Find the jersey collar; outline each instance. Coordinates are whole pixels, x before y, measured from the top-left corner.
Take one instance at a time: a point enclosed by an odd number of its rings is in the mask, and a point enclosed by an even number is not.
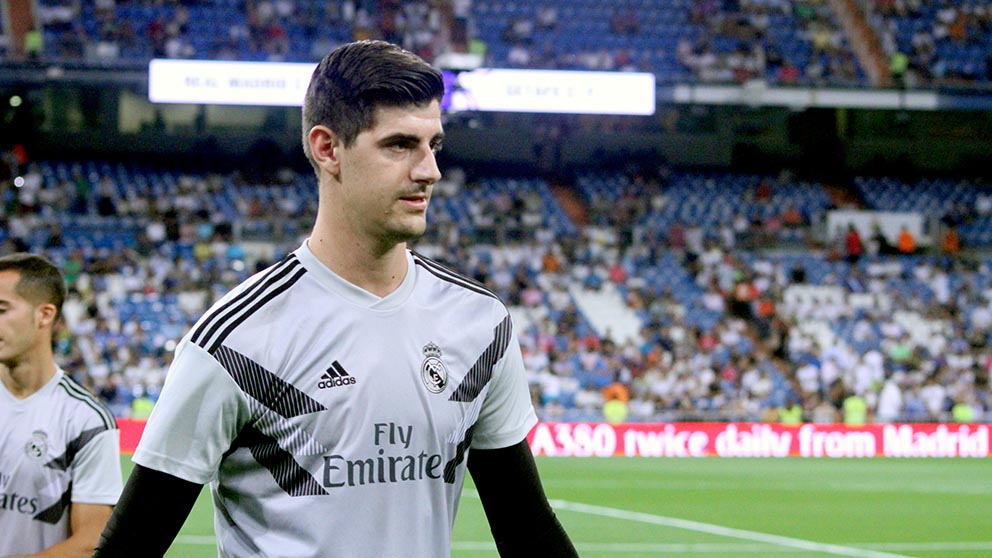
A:
[[[6,401],[7,404],[11,404],[15,406],[27,405],[32,401],[42,399],[55,390],[60,380],[65,374],[61,367],[56,367],[56,373],[46,384],[30,395],[23,399],[18,399],[0,382],[0,400]]]
[[[399,287],[391,293],[382,298],[347,281],[320,262],[309,248],[306,239],[294,253],[317,281],[342,297],[359,306],[376,310],[387,310],[398,307],[408,298],[413,289],[415,278],[415,266],[410,251],[406,250],[407,273]]]

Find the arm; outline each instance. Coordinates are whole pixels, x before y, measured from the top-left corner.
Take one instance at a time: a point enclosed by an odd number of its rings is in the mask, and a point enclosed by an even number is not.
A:
[[[98,540],[100,533],[111,514],[113,507],[109,505],[99,504],[72,503],[70,509],[70,536],[62,541],[39,552],[21,558],[90,558]]]
[[[92,556],[102,558],[157,558],[162,556],[172,543],[185,521],[197,498],[202,486],[137,464],[129,477],[119,502],[106,524],[95,552]]]
[[[190,344],[188,338],[181,342],[159,398],[145,428],[133,458],[135,465],[124,488],[119,501],[104,530],[94,556],[105,558],[160,558],[170,546],[184,523],[202,488],[210,479],[248,414],[246,398],[237,387],[231,377],[211,355],[198,346]]]
[[[471,449],[467,466],[478,491],[500,555],[505,558],[528,556],[539,556],[549,558],[578,557],[577,552],[553,511],[543,490],[536,465],[527,441],[523,440],[519,443],[505,448],[489,450]]]

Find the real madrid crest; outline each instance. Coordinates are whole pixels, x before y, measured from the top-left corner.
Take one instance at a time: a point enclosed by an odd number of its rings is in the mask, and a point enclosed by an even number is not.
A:
[[[24,449],[27,456],[35,460],[39,460],[45,457],[48,451],[47,438],[47,434],[43,431],[37,430],[32,433],[32,437],[25,445]]]
[[[447,384],[448,377],[448,373],[445,365],[441,359],[442,351],[436,344],[430,342],[421,349],[425,357],[421,367],[421,373],[422,379],[427,389],[432,393],[441,393]]]

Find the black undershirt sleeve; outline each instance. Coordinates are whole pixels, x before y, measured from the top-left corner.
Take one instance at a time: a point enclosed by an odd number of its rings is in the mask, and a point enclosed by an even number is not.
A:
[[[535,462],[527,441],[523,440],[516,445],[494,450],[471,449],[467,465],[479,494],[499,553],[502,558],[520,558],[527,557],[558,558],[578,557],[577,552],[551,507],[544,492]]]
[[[103,532],[93,556],[100,558],[161,558],[169,548],[188,516],[203,486],[137,464],[129,477],[121,496]]]

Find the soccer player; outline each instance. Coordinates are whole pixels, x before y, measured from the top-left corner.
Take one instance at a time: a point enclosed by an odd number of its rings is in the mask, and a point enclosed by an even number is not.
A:
[[[62,274],[47,258],[34,254],[17,253],[0,257],[0,556],[25,555],[57,558],[90,557],[122,489],[118,431],[114,417],[102,402],[75,382],[56,364],[53,354],[53,331],[60,318],[66,291]]]
[[[408,249],[406,243],[423,235],[432,188],[441,176],[435,158],[443,139],[440,104],[443,93],[442,74],[418,57],[384,41],[362,41],[343,45],[325,56],[313,73],[303,105],[303,148],[317,175],[320,203],[310,238],[286,258],[232,290],[207,311],[182,340],[134,457],[136,465],[94,556],[102,557],[161,557],[173,541],[203,484],[210,483],[220,557],[316,557],[436,558],[450,555],[450,538],[466,469],[472,474],[501,556],[576,556],[575,550],[547,501],[525,436],[536,421],[526,382],[521,354],[506,306],[488,289]]]

